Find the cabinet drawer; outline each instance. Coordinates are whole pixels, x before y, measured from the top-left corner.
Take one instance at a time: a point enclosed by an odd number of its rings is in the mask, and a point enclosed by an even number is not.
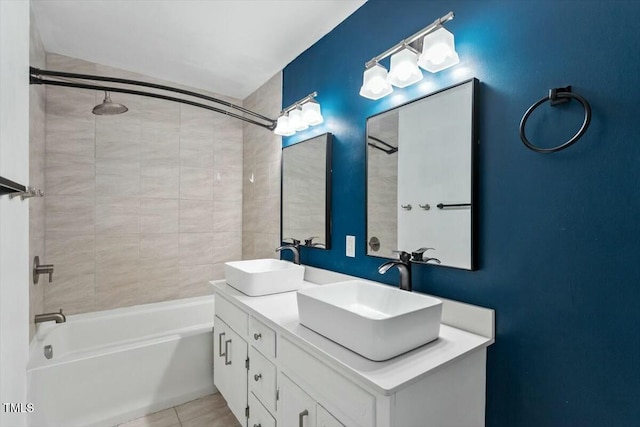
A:
[[[248,427],[276,427],[276,421],[263,406],[253,393],[249,393],[249,412]]]
[[[349,418],[353,424],[364,427],[375,425],[375,397],[344,377],[324,363],[295,345],[285,338],[281,338],[278,350],[278,360],[283,370],[298,381],[304,382],[304,387],[317,401],[339,417],[345,419]]]
[[[272,329],[253,317],[251,317],[249,323],[249,342],[255,347],[260,350],[263,354],[272,358],[275,358],[276,344],[276,334]]]
[[[276,367],[254,348],[250,346],[249,353],[250,364],[248,381],[249,385],[249,390],[253,392],[270,411],[274,412],[276,409]]]
[[[245,338],[247,334],[248,322],[248,315],[239,308],[234,305],[218,294],[215,295],[215,315],[222,319],[225,322],[236,332],[242,337]]]

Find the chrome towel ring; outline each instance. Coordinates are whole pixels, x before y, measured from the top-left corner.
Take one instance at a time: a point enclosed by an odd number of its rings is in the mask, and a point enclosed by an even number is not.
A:
[[[590,105],[584,97],[571,92],[571,86],[563,88],[549,89],[549,95],[541,99],[532,105],[525,113],[521,120],[519,129],[520,137],[526,147],[536,152],[545,153],[557,152],[570,146],[583,136],[587,129],[590,123],[592,114]],[[574,99],[581,103],[585,111],[583,123],[577,133],[566,142],[558,146],[550,148],[541,148],[534,145],[529,141],[525,135],[525,128],[528,118],[535,109],[546,101],[550,101],[552,106],[568,102],[572,99]]]

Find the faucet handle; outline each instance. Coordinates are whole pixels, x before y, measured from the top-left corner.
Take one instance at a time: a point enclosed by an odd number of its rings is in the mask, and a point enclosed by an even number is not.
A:
[[[406,264],[409,263],[410,259],[411,259],[411,255],[405,251],[401,250],[392,250],[392,253],[397,254],[399,260]]]
[[[314,246],[313,239],[319,238],[319,236],[313,236],[306,239],[305,240],[305,246]]]
[[[423,247],[418,249],[417,249],[411,253],[411,261],[415,261],[419,262],[423,261],[423,255],[425,251],[430,250],[435,250],[435,248],[431,248]]]

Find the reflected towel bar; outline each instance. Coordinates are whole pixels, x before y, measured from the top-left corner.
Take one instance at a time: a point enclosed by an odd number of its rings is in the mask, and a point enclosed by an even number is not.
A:
[[[471,207],[471,204],[469,203],[455,204],[447,204],[439,203],[437,206],[438,209],[456,208],[461,207]]]

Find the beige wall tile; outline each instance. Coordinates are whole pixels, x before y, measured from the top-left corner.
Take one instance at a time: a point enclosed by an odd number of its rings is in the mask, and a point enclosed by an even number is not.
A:
[[[142,197],[153,198],[158,198],[177,199],[179,195],[179,169],[176,157],[172,162],[152,160],[146,160],[142,162],[142,166],[140,182],[141,189],[140,194]]]
[[[213,217],[212,219],[214,232],[221,231],[236,231],[234,232],[242,231],[242,201],[229,201],[217,199],[213,201]]]
[[[46,250],[43,258],[41,255],[41,263],[54,264],[54,282],[63,281],[65,277],[73,276],[94,274],[95,268],[95,238],[93,234],[81,235],[65,232],[50,232],[46,234]]]
[[[242,232],[216,232],[213,237],[214,245],[214,252],[213,257],[216,264],[237,260],[242,257],[241,249],[242,245]]]
[[[44,287],[45,292],[44,299],[44,312],[54,312],[60,309],[67,315],[81,313],[95,310],[94,297],[94,274],[80,274],[67,276]]]
[[[29,184],[48,192],[45,186],[45,156],[46,134],[45,130],[46,120],[45,112],[46,104],[46,90],[44,86],[31,85],[29,91]],[[29,204],[29,261],[33,260],[35,256],[44,257],[45,247],[45,201],[41,198],[31,198]],[[32,274],[30,273],[28,285],[29,289],[29,340],[33,338],[35,331],[34,316],[44,312],[44,286],[32,286]],[[36,26],[30,25],[30,65],[38,67],[46,67],[46,56],[42,42]],[[33,15],[30,16],[33,22]]]
[[[95,159],[92,157],[87,157],[51,152],[46,157],[46,162],[45,177],[47,185],[47,195],[64,195],[87,196],[94,194],[95,188]]]
[[[177,233],[179,230],[179,201],[171,199],[151,199],[143,198],[141,201],[141,233]]]
[[[96,213],[95,234],[128,234],[140,232],[140,199],[135,197],[116,197],[98,196],[96,199]]]
[[[241,185],[243,208],[243,238],[242,242],[243,258],[249,259],[262,258],[275,258],[273,251],[279,245],[280,213],[280,188],[281,138],[266,130],[246,124],[243,127],[243,165]],[[282,86],[282,74],[278,73],[247,98],[244,102],[245,106],[266,115],[276,117],[282,106],[281,90]]]
[[[50,184],[51,190],[43,201],[41,234],[45,234],[42,252],[56,263],[55,284],[48,296],[48,302],[78,313],[212,293],[209,281],[223,276],[224,259],[239,259],[242,252],[243,127],[241,121],[208,111],[165,101],[117,93],[111,93],[112,100],[126,105],[130,112],[116,116],[94,116],[90,110],[104,99],[104,92],[53,88],[39,102],[35,94],[32,106],[41,110],[42,124],[33,123],[32,136],[41,135],[45,143],[31,148],[35,157],[40,149],[42,182]],[[54,69],[148,80],[145,76],[58,55],[50,55],[46,62]],[[39,233],[35,224],[31,231],[35,238]],[[41,300],[46,304],[47,297],[43,290]],[[34,218],[39,212],[34,205]]]
[[[141,234],[140,239],[140,262],[143,267],[159,268],[162,267],[177,267],[179,259],[179,235],[176,233],[155,233],[153,234]],[[178,282],[176,280],[174,284]]]
[[[209,281],[215,280],[213,264],[207,264],[205,265],[181,265],[179,268],[179,288],[178,290],[180,298],[186,298],[195,296],[208,295],[214,293]]]
[[[180,199],[213,200],[213,170],[205,168],[196,168],[180,167]]]
[[[53,195],[45,197],[45,205],[46,215],[45,226],[47,232],[54,232],[59,231],[80,234],[93,234],[95,221],[95,201],[93,197],[79,196],[58,196]]]
[[[190,265],[213,264],[213,256],[214,250],[213,233],[180,233],[180,265]]]
[[[199,233],[199,232],[208,233],[213,232],[213,210],[214,202],[211,200],[180,200],[180,233],[188,232]]]

